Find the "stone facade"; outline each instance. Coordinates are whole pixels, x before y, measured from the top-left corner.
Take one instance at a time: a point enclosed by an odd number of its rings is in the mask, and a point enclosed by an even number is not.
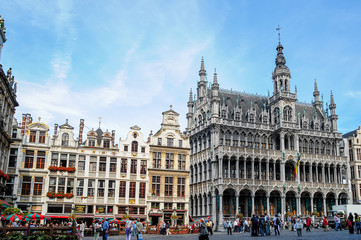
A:
[[[147,198],[147,207],[149,210],[149,219],[152,225],[156,225],[162,221],[168,221],[173,225],[177,224],[181,225],[188,224],[189,204],[189,140],[180,131],[178,121],[179,114],[171,109],[163,113],[163,119],[160,130],[149,138],[150,152],[149,177],[150,185]]]
[[[100,127],[95,131],[91,129],[87,134],[87,138],[83,141],[84,120],[80,119],[79,138],[75,139],[74,128],[67,122],[60,126],[55,123],[53,136],[49,136],[49,127],[39,120],[33,123],[30,114],[23,114],[22,124],[17,127],[18,136],[11,149],[13,153],[11,161],[15,162],[14,167],[9,167],[13,181],[12,185],[13,191],[7,193],[8,201],[12,200],[16,205],[25,212],[29,211],[59,217],[67,217],[74,212],[78,217],[91,220],[96,217],[115,217],[120,218],[126,213],[132,218],[146,219],[146,194],[148,190],[148,177],[149,145],[145,142],[138,126],[132,126],[125,140],[119,139],[119,145],[115,143],[115,132],[102,131]],[[17,194],[16,198],[12,199],[12,194]]]
[[[346,158],[340,155],[338,144],[343,138],[337,130],[337,116],[335,112],[336,107],[332,93],[329,107],[325,108],[315,81],[314,100],[311,104],[298,102],[297,91],[291,92],[291,74],[283,54],[283,47],[280,42],[277,47],[276,66],[272,74],[273,86],[273,95],[264,96],[220,89],[216,73],[214,73],[213,83],[208,86],[203,58],[199,73],[200,79],[197,85],[197,96],[193,96],[192,89],[189,96],[187,120],[188,120],[187,132],[190,136],[191,162],[191,192],[190,203],[191,215],[197,217],[211,217],[220,226],[224,218],[234,218],[239,212],[248,217],[253,213],[261,215],[267,213],[273,216],[278,213],[284,214],[288,212],[293,215],[307,215],[314,211],[323,213],[333,205],[346,202],[348,198],[347,177],[344,173],[347,168]],[[295,168],[298,164],[297,176]]]
[[[340,145],[341,152],[346,156],[349,164],[349,168],[348,170],[350,178],[350,187],[352,198],[352,202],[355,204],[361,204],[361,125],[359,128],[343,135],[343,141]]]
[[[13,75],[12,74],[12,70],[11,68],[5,73],[1,64],[0,65],[0,172],[0,199],[3,199],[6,188],[6,182],[10,182],[13,180],[6,173],[7,169],[10,146],[13,132],[12,126],[15,112],[15,108],[19,105],[16,99],[17,84]],[[4,19],[2,19],[0,14],[0,61],[1,59],[1,51],[4,43],[6,42],[5,33]]]

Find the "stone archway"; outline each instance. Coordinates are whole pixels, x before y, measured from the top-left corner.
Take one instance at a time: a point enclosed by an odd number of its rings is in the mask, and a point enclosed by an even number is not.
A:
[[[336,197],[335,193],[331,192],[329,192],[328,194],[327,192],[326,199],[326,211],[332,210],[332,208],[336,203]]]
[[[346,193],[342,192],[341,194],[340,192],[338,199],[339,205],[347,204],[348,202],[348,195]]]
[[[270,194],[270,198],[269,203],[270,201],[269,212],[270,216],[274,216],[278,214],[279,212],[280,214],[282,210],[281,203],[281,192],[280,192],[277,190],[272,190]]]
[[[316,211],[320,213],[321,215],[324,211],[323,206],[323,196],[321,192],[316,192],[314,195],[314,200],[313,198],[314,203],[313,204],[314,208],[313,211]]]
[[[226,189],[225,189],[223,193],[223,214],[224,218],[231,218],[235,217],[236,213],[236,197],[235,190],[230,188]]]
[[[292,214],[290,215],[296,216],[297,214],[297,208],[296,197],[296,193],[293,191],[288,191],[286,194],[286,211],[290,213]]]
[[[311,196],[309,192],[304,191],[304,192],[301,193],[301,214],[305,216],[309,215],[310,217],[312,212],[311,205]]]
[[[247,189],[242,189],[244,190],[240,191],[239,200],[239,204],[240,212],[244,214],[245,217],[251,217],[252,211],[252,195],[251,191]]]
[[[255,192],[254,209],[254,213],[257,215],[264,215],[267,211],[267,198],[266,196],[267,194],[265,190],[259,190]]]

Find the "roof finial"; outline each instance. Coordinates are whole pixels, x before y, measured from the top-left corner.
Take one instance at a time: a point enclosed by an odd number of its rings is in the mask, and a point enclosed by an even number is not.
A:
[[[170,105],[170,110],[172,110],[172,105]]]
[[[280,44],[280,29],[281,29],[279,25],[278,26],[276,29],[277,32],[278,30],[278,38]]]
[[[99,119],[99,129],[101,125],[101,117],[97,118]]]
[[[201,66],[199,73],[199,76],[206,76],[206,73],[204,65],[204,60],[202,55]],[[202,77],[201,80],[202,82]]]

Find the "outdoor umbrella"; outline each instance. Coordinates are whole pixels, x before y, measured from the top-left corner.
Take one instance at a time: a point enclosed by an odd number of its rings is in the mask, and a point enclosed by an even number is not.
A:
[[[125,224],[127,221],[128,220],[124,219],[120,221],[121,224]]]
[[[27,215],[25,218],[27,219],[25,220],[41,220],[45,219],[46,220],[50,220],[51,218],[45,215],[38,214],[34,213],[34,214]]]
[[[110,223],[114,223],[118,224],[121,222],[117,219],[113,219],[109,220]]]
[[[150,222],[146,220],[141,223],[149,225],[150,223]]]
[[[23,216],[21,215],[14,214],[7,216],[2,219],[7,220],[12,222],[16,220],[22,220],[23,218]]]
[[[195,221],[195,224],[200,224],[201,222],[201,220],[199,219]]]

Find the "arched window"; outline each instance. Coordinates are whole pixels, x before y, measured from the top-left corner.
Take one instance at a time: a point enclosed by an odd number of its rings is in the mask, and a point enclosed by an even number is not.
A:
[[[303,129],[307,129],[307,121],[303,121],[302,129],[303,127]]]
[[[318,131],[319,129],[319,125],[320,124],[316,123],[314,125],[314,130]]]
[[[133,152],[138,152],[138,142],[137,141],[133,141],[131,147],[132,145],[131,150]]]
[[[280,113],[279,108],[276,107],[274,110],[273,115],[274,113],[274,123],[276,124],[280,122],[280,118],[279,120],[280,116]]]
[[[62,136],[62,144],[60,145],[64,146],[68,146],[69,142],[69,134],[67,133],[63,133]]]
[[[263,124],[267,124],[268,123],[268,119],[267,115],[264,115],[262,119]]]
[[[283,114],[284,118],[283,120],[286,121],[291,121],[292,119],[292,108],[290,106],[286,106],[285,105]]]
[[[221,114],[221,118],[225,119],[226,117],[226,110],[222,110]]]

